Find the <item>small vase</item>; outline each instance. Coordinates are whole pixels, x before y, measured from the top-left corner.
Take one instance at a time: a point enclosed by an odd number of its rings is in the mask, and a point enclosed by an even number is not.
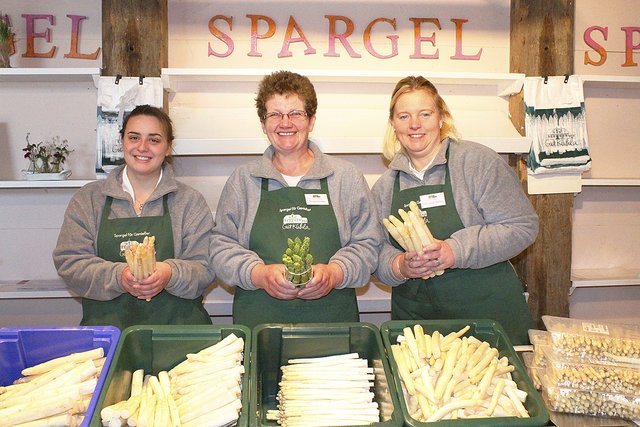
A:
[[[29,166],[28,164],[27,172],[33,174],[37,173],[41,173],[42,171],[37,159],[33,159],[29,161]]]

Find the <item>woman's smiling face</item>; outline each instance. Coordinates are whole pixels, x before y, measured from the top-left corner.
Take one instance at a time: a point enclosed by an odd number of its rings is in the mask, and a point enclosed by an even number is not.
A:
[[[440,130],[442,121],[433,96],[425,90],[415,90],[404,94],[399,97],[396,103],[391,121],[398,140],[404,149],[411,158],[419,158],[431,152],[441,141]]]
[[[129,171],[142,176],[158,174],[165,159],[170,153],[170,148],[164,127],[160,120],[153,116],[145,115],[138,115],[129,118],[126,125],[123,135],[123,143],[124,159],[127,165]]]
[[[300,112],[305,112],[305,103],[298,95],[291,93],[289,94],[277,94],[266,101],[267,117],[262,124],[263,131],[276,151],[281,154],[285,154],[302,150],[306,150],[308,141],[309,134],[313,129],[315,121],[315,116],[309,117],[304,114],[291,117],[287,114],[293,111]],[[283,114],[281,117],[268,117],[271,112],[277,112]]]

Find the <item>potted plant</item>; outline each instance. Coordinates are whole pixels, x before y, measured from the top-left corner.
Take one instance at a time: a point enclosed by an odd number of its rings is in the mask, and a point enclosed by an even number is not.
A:
[[[0,14],[0,68],[10,68],[10,57],[14,52],[14,34],[12,30],[8,15],[4,15]]]
[[[61,140],[58,135],[49,140],[46,140],[35,143],[30,142],[28,132],[26,138],[27,143],[25,148],[22,149],[24,153],[24,158],[29,159],[29,165],[27,170],[23,171],[28,179],[67,179],[72,171],[64,169],[64,164],[72,150],[70,150],[66,139]]]

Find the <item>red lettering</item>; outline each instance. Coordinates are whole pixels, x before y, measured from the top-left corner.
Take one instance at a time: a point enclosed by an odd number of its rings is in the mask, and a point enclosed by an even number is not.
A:
[[[276,29],[276,25],[274,20],[269,17],[262,15],[247,15],[245,16],[251,19],[251,47],[248,56],[253,56],[260,57],[263,55],[257,51],[257,39],[266,39],[272,37],[275,33]],[[259,21],[263,21],[267,23],[267,32],[263,34],[258,34],[258,29]]]
[[[607,58],[607,53],[605,49],[591,37],[592,32],[597,31],[603,35],[603,39],[606,41],[608,37],[608,27],[591,26],[585,30],[584,35],[584,40],[587,45],[600,55],[600,60],[596,61],[592,60],[589,55],[589,51],[585,51],[584,56],[584,64],[589,65],[600,66],[604,64]]]
[[[340,41],[351,58],[359,58],[362,56],[354,51],[347,39],[354,31],[354,24],[352,20],[344,16],[330,15],[324,15],[329,21],[329,30],[328,51],[323,55],[327,57],[337,57],[341,56],[336,51],[335,44],[336,46],[336,39]],[[345,32],[340,34],[336,33],[336,22],[338,20],[343,22],[346,28]]]
[[[26,24],[26,33],[27,51],[21,56],[24,57],[52,58],[55,54],[57,47],[53,46],[47,53],[39,53],[35,52],[34,41],[35,38],[44,38],[47,43],[51,43],[51,29],[47,28],[44,32],[36,33],[35,30],[35,20],[42,19],[48,20],[50,25],[55,25],[55,19],[53,15],[22,14],[22,17],[25,18]]]
[[[438,18],[410,18],[414,25],[414,52],[409,58],[415,59],[419,58],[430,59],[439,59],[439,51],[437,48],[434,54],[427,55],[421,53],[421,42],[430,42],[432,46],[435,46],[435,32],[429,37],[425,37],[421,36],[421,24],[425,22],[434,24],[438,30],[442,30]]]
[[[385,37],[391,41],[391,53],[387,55],[383,55],[378,53],[373,47],[371,41],[371,33],[373,26],[380,22],[385,22],[391,24],[392,28],[396,30],[396,19],[381,18],[377,18],[368,25],[365,30],[363,37],[364,42],[366,50],[373,56],[380,59],[387,59],[398,55],[398,35],[388,35]]]
[[[298,25],[293,16],[290,16],[285,35],[281,51],[278,54],[278,58],[287,57],[291,57],[292,54],[289,50],[290,43],[303,42],[307,47],[304,52],[305,55],[315,54],[316,51],[310,44],[304,33]],[[301,36],[297,38],[293,38],[292,35],[294,29]]]
[[[462,53],[462,25],[469,20],[464,19],[451,19],[452,22],[454,22],[456,29],[456,43],[455,54],[449,58],[455,60],[479,60],[482,52],[482,48],[474,55],[466,55]]]
[[[78,52],[79,34],[80,24],[82,20],[87,19],[87,16],[71,15],[65,15],[71,19],[72,23],[71,40],[69,53],[64,55],[65,59],[66,58],[91,59],[92,60],[96,59],[101,48],[97,48],[95,52],[91,54],[82,54]]]
[[[639,49],[640,49],[640,43],[633,45],[633,37],[634,33],[640,33],[640,27],[621,27],[622,31],[625,32],[625,62],[621,65],[624,67],[635,66],[639,65],[633,61],[633,51]]]
[[[224,43],[227,47],[226,52],[222,53],[215,52],[210,43],[208,43],[208,56],[223,57],[227,57],[233,52],[234,48],[234,44],[232,38],[218,29],[215,25],[215,21],[222,20],[226,22],[229,27],[230,32],[232,28],[233,17],[230,17],[222,15],[216,15],[209,20],[208,27],[210,33],[215,37]]]

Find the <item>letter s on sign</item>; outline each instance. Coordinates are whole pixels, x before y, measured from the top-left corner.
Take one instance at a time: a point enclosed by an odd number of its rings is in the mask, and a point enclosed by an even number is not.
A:
[[[600,61],[594,61],[589,57],[589,53],[585,50],[584,59],[584,64],[589,65],[600,66],[604,64],[607,58],[607,53],[605,49],[591,37],[591,32],[596,31],[601,32],[605,41],[606,41],[608,37],[608,27],[592,26],[585,30],[584,35],[584,40],[587,45],[600,55]]]
[[[229,26],[229,30],[232,30],[232,23],[233,17],[230,17],[222,15],[216,15],[209,20],[208,26],[210,33],[217,38],[223,42],[227,47],[227,51],[223,53],[219,53],[215,52],[211,46],[211,43],[208,43],[208,56],[225,57],[230,56],[234,49],[234,44],[232,38],[218,29],[215,25],[215,21],[220,20],[226,21]]]

